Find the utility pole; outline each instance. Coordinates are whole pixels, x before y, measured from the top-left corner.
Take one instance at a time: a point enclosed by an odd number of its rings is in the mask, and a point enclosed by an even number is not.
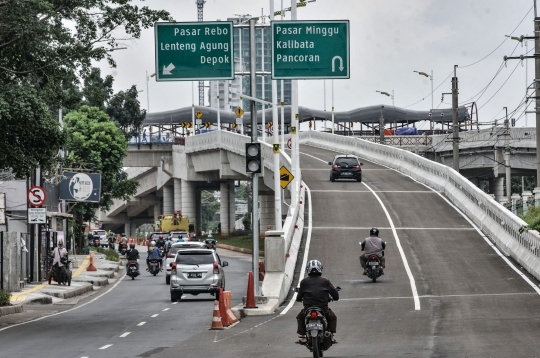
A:
[[[381,106],[380,126],[380,144],[385,144],[385,140],[384,133],[385,126],[383,113],[384,111],[384,106]]]
[[[459,172],[459,135],[458,112],[458,79],[456,73],[457,64],[454,67],[454,76],[452,79],[452,109],[453,131],[453,140],[452,138],[453,146],[453,169]]]
[[[198,22],[202,22],[203,20],[203,11],[206,0],[197,0],[196,5],[197,3],[197,8]],[[199,106],[204,106],[204,81],[199,81]]]
[[[506,115],[504,123],[505,131],[504,135],[505,139],[505,143],[503,156],[505,165],[506,191],[506,199],[508,202],[511,198],[511,173],[510,160],[509,137],[509,130],[508,111],[507,107],[503,107],[506,111]]]

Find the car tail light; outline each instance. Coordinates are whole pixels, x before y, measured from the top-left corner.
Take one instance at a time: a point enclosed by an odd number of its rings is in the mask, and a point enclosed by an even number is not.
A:
[[[172,262],[171,270],[171,274],[176,274],[177,264],[175,261],[173,264]]]
[[[359,166],[358,164],[355,168],[356,170],[360,170],[361,168],[360,164]]]
[[[215,274],[219,274],[219,269],[218,262],[214,262],[213,267],[213,273]]]
[[[338,167],[335,163],[332,167],[333,169],[338,170]]]
[[[318,317],[318,315],[316,311],[311,311],[311,319],[317,319]]]

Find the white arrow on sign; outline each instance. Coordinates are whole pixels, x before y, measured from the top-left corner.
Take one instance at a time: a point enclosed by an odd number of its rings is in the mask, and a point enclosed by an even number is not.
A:
[[[163,75],[171,75],[171,74],[170,70],[171,72],[175,67],[171,62],[167,67],[163,66]]]
[[[343,59],[339,56],[334,56],[332,59],[332,72],[335,72],[335,60],[338,59],[339,59],[340,64],[339,69],[341,71],[345,70],[344,69],[343,64]]]

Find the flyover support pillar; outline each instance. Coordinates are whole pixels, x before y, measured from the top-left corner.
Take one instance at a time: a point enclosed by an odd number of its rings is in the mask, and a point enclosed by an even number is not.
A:
[[[234,182],[228,181],[220,184],[220,211],[221,233],[223,235],[228,235],[235,230],[235,189]]]
[[[260,232],[263,233],[269,230],[275,230],[274,226],[275,224],[275,201],[273,196],[267,195],[259,195],[260,215]]]
[[[176,210],[181,210],[182,204],[182,200],[181,183],[181,179],[173,178],[174,184],[174,204],[173,209]]]
[[[128,221],[129,222],[124,223],[124,232],[125,236],[129,238],[131,234],[131,225],[129,224],[132,224]]]
[[[498,177],[493,179],[490,183],[490,194],[494,194],[495,196],[495,200],[498,202],[502,203],[506,202],[507,199],[504,195],[504,177]]]
[[[181,209],[182,211],[182,215],[187,215],[189,219],[189,224],[195,224],[196,212],[196,193],[195,182],[183,180],[181,180],[181,187],[182,205]],[[201,223],[196,223],[195,227],[201,229]]]
[[[164,186],[163,189],[163,214],[172,214],[174,209],[173,208],[173,195],[174,197],[173,191],[173,187],[169,186]]]
[[[153,206],[154,210],[154,225],[159,219],[160,214],[161,216],[161,205],[159,204]]]

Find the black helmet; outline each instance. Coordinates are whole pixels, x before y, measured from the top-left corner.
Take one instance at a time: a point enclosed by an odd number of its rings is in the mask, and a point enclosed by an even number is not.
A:
[[[133,243],[131,243],[130,246],[131,249],[134,249],[135,248],[135,244]]]
[[[374,227],[370,229],[370,236],[379,236],[379,229],[375,227]]]

